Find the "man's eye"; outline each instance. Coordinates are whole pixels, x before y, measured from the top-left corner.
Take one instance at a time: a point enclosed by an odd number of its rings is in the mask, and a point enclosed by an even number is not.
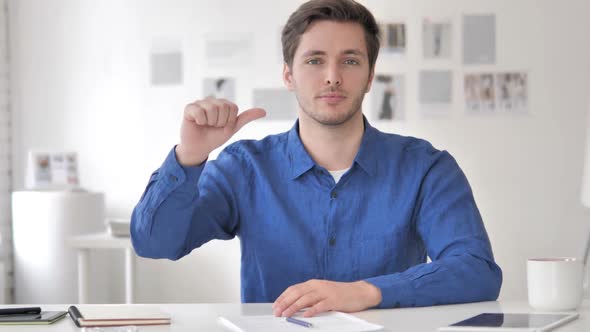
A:
[[[359,62],[353,59],[348,59],[343,63],[350,65],[355,65],[359,64]]]
[[[319,59],[311,59],[307,61],[307,64],[311,64],[314,65],[319,64],[321,63]]]

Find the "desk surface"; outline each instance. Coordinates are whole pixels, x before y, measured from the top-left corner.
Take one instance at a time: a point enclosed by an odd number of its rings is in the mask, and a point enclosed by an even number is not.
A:
[[[528,312],[532,309],[524,302],[504,301],[502,302],[487,302],[420,308],[368,310],[354,315],[370,322],[385,326],[385,331],[394,332],[392,331],[432,332],[441,326],[445,326],[481,312]],[[251,315],[268,315],[272,313],[270,303],[256,304],[223,303],[209,304],[202,303],[198,304],[157,304],[161,308],[172,315],[172,325],[166,326],[152,326],[140,327],[139,331],[155,332],[160,331],[206,331],[211,332],[226,331],[223,327],[217,324],[217,317],[221,315],[234,315],[238,314]],[[0,331],[12,331],[16,332],[25,331],[83,331],[76,327],[70,318],[66,317],[58,322],[48,326],[0,326]],[[580,318],[555,330],[557,332],[590,332],[590,300],[586,300],[578,310]],[[43,310],[67,310],[68,305],[41,305]]]
[[[435,332],[438,327],[447,325],[482,312],[527,312],[531,310],[525,302],[503,301],[505,302],[487,302],[467,304],[418,308],[370,310],[354,314],[356,316],[371,322],[385,326],[384,331],[392,332],[396,331],[427,332]],[[184,331],[199,331],[218,332],[228,331],[216,323],[217,316],[242,314],[247,315],[266,315],[271,314],[271,304],[159,304],[158,306],[172,315],[172,325],[166,326],[153,326],[141,327],[137,330],[150,332],[169,331],[179,332]],[[71,318],[67,317],[51,325],[43,326],[0,326],[0,331],[58,331],[63,332],[74,331],[78,332],[83,330],[77,328]],[[590,332],[590,300],[586,300],[578,310],[580,317],[576,320],[555,330],[557,332]],[[67,310],[67,305],[41,305],[43,310]]]

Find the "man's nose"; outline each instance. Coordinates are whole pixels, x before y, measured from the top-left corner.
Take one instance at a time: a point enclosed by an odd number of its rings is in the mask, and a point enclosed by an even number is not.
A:
[[[342,84],[342,76],[340,70],[337,65],[331,65],[327,67],[327,68],[325,76],[325,84],[328,85],[333,85],[338,86]]]

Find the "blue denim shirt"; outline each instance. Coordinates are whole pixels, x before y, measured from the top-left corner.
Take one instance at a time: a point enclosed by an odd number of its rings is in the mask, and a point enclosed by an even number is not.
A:
[[[424,140],[379,132],[365,120],[365,129],[360,148],[351,167],[337,184],[327,170],[315,163],[305,149],[298,134],[298,121],[289,132],[270,136],[258,141],[244,140],[228,145],[216,159],[197,167],[183,167],[177,162],[173,148],[159,170],[153,173],[145,192],[133,212],[131,230],[133,246],[139,256],[177,260],[212,239],[228,240],[238,236],[241,244],[241,294],[243,302],[272,302],[289,286],[312,279],[343,281],[365,280],[382,290],[382,301],[378,307],[406,307],[493,300],[497,299],[502,281],[502,272],[494,260],[489,240],[466,177],[449,153],[437,150]],[[432,262],[426,263],[427,254]]]

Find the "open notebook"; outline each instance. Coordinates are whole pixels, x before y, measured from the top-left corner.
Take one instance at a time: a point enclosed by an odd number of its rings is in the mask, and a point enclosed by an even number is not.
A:
[[[304,332],[308,330],[315,332],[352,332],[375,331],[383,329],[380,325],[373,324],[351,315],[339,312],[326,312],[310,318],[303,318],[296,316],[295,317],[304,320],[313,324],[313,328],[307,329],[295,324],[287,322],[285,318],[270,315],[252,316],[226,316],[218,318],[218,322],[224,326],[230,331],[241,332]]]
[[[122,326],[127,325],[167,325],[171,323],[171,319],[170,315],[155,306],[145,305],[80,305],[78,306],[70,306],[68,311],[71,317],[78,327]]]

